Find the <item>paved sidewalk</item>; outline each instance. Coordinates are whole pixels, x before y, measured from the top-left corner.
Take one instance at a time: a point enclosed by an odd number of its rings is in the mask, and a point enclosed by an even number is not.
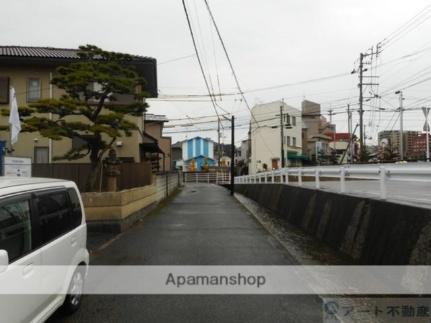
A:
[[[280,244],[223,188],[215,185],[201,184],[188,184],[172,201],[163,208],[147,217],[139,224],[120,236],[102,250],[94,252],[91,260],[91,264],[108,265],[285,265],[292,264],[292,258]],[[90,295],[85,297],[82,308],[72,316],[66,319],[56,317],[50,322],[236,322],[318,322],[322,320],[320,299],[315,296],[294,296],[266,295],[262,296],[224,295],[189,296],[185,295],[99,296]]]

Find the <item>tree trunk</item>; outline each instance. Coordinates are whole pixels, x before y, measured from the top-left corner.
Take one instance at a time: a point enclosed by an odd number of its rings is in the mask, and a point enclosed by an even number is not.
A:
[[[89,192],[95,192],[99,191],[100,175],[100,164],[98,163],[95,164],[91,163],[91,169],[86,184],[86,191]]]
[[[100,161],[98,155],[98,150],[92,149],[90,156],[91,166],[91,168],[89,176],[86,183],[86,191],[89,192],[94,192],[99,191],[100,177],[101,176]]]

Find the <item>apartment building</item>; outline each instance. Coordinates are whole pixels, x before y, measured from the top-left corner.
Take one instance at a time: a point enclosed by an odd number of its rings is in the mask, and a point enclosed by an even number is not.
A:
[[[302,124],[301,111],[288,105],[282,101],[269,102],[271,103],[260,104],[253,107],[252,112],[254,117],[251,121],[250,131],[251,145],[251,154],[249,172],[251,174],[255,174],[262,171],[280,168],[282,165],[282,142],[283,144],[284,158],[286,166],[299,164],[302,153]]]

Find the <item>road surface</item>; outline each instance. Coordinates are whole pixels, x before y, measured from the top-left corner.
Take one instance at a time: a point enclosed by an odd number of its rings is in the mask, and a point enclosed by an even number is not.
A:
[[[101,265],[286,265],[293,264],[292,258],[282,246],[223,188],[215,185],[199,184],[187,184],[171,202],[116,239],[102,250],[94,253],[91,259],[92,264]],[[172,295],[104,296],[87,295],[80,310],[66,319],[56,314],[49,322],[216,322],[322,322],[321,300],[317,296],[247,295],[186,295],[176,296]]]

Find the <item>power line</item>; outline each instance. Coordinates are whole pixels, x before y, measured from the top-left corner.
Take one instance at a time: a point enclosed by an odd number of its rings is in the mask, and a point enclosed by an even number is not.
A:
[[[243,92],[239,83],[239,81],[236,73],[227,50],[220,32],[207,0],[204,0],[207,9],[215,29],[221,44],[227,60],[229,64],[230,68],[240,95],[241,95],[243,100],[251,114],[256,123],[258,124],[257,120],[253,117],[253,113]]]
[[[175,58],[160,62],[157,63],[157,65],[162,65],[178,61],[190,58],[196,56],[196,54],[191,54],[189,55],[183,56]]]
[[[428,5],[417,14],[411,18],[405,23],[394,31],[380,42],[380,45],[387,48],[392,45],[397,41],[412,31],[417,28],[431,17],[426,15],[430,12],[427,12],[431,9],[431,5]]]
[[[234,79],[238,90],[244,102],[252,117],[255,122],[257,127],[259,127],[259,124],[255,117],[254,117],[252,109],[251,109],[247,100],[242,90],[236,73],[224,42],[212,12],[208,2],[207,0],[204,0],[207,10],[209,14],[218,37],[221,44],[232,73]],[[262,141],[268,150],[269,151],[273,154],[272,150],[267,144],[263,136],[260,134]]]
[[[186,0],[182,0],[182,2],[187,21],[194,48],[196,55],[205,84],[213,106],[215,112],[218,118],[220,118],[219,114],[216,107],[215,103],[211,94],[211,92],[207,78],[205,73],[199,53],[197,46],[190,19],[185,1]],[[226,112],[227,114],[227,111],[223,111]]]

